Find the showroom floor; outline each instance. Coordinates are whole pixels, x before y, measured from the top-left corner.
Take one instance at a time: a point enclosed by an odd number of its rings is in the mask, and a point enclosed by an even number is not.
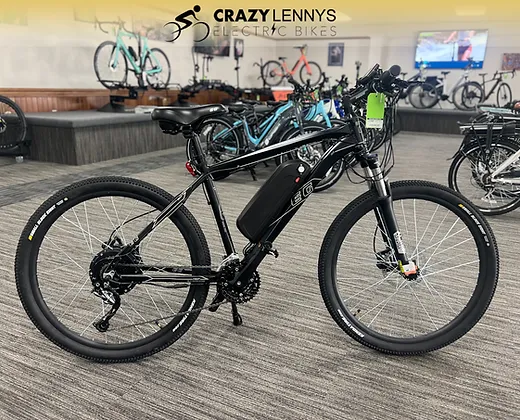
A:
[[[514,419],[520,411],[519,354],[520,288],[516,265],[520,243],[520,211],[491,219],[501,252],[501,276],[496,295],[485,317],[468,335],[445,349],[422,357],[404,358],[390,357],[370,351],[353,341],[336,326],[322,302],[317,280],[317,259],[322,239],[328,226],[342,207],[366,187],[348,183],[347,177],[329,191],[313,195],[276,243],[280,259],[267,258],[260,268],[262,287],[258,297],[241,308],[244,325],[237,328],[232,326],[229,307],[223,307],[215,314],[204,312],[186,336],[168,349],[139,363],[122,365],[97,365],[72,356],[53,345],[37,331],[21,308],[16,292],[13,273],[14,253],[20,232],[32,212],[52,191],[88,176],[115,174],[132,176],[155,183],[173,193],[189,183],[191,179],[184,168],[184,149],[179,149],[81,167],[71,167],[35,162],[16,164],[6,157],[0,160],[0,235],[2,242],[0,253],[0,419],[286,419]],[[427,179],[446,184],[449,161],[459,144],[458,137],[404,134],[395,138],[396,162],[391,179]],[[234,220],[259,186],[246,174],[239,174],[219,184],[222,202],[240,250],[246,243],[235,228]],[[216,262],[223,255],[214,224],[200,192],[188,205],[206,232]],[[272,168],[260,168],[258,172],[261,181],[267,177]]]

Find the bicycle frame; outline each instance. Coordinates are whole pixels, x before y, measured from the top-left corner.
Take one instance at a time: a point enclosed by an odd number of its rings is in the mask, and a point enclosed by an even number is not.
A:
[[[503,74],[506,74],[504,73],[497,73],[499,74],[495,74],[493,78],[486,81],[483,76],[483,83],[481,84],[484,96],[484,101],[488,100],[490,96],[494,93],[496,88],[503,82]],[[487,94],[486,92],[486,85],[490,83],[495,82],[491,89]]]
[[[246,119],[239,121],[243,125],[247,138],[253,145],[258,146],[262,143],[268,145],[270,140],[279,128],[281,124],[275,124],[293,112],[294,104],[292,101],[288,101],[287,104],[277,108],[274,113],[270,115],[260,123],[259,128],[261,131],[259,136],[255,137],[252,133]]]
[[[234,172],[286,153],[305,145],[331,139],[339,140],[327,150],[317,164],[299,178],[300,188],[285,204],[280,216],[270,224],[261,239],[250,247],[242,261],[241,268],[233,280],[228,281],[232,286],[242,279],[248,279],[267,255],[273,253],[272,244],[301,206],[313,192],[315,187],[337,161],[352,153],[360,163],[368,180],[369,188],[374,188],[380,196],[379,205],[376,215],[381,231],[386,233],[383,237],[388,246],[392,248],[402,268],[408,266],[409,262],[401,242],[393,208],[389,184],[382,172],[376,155],[368,153],[364,144],[364,137],[358,117],[353,116],[349,124],[303,135],[208,167],[206,163],[198,135],[190,130],[183,133],[188,142],[193,142],[196,155],[194,158],[198,160],[197,168],[200,174],[194,182],[172,200],[159,215],[142,230],[132,242],[124,247],[118,255],[127,255],[133,252],[146,237],[158,226],[176,212],[199,186],[203,186],[214,216],[228,258],[238,257],[214,184],[212,175],[221,172]],[[216,282],[218,278],[218,270],[209,272],[208,268],[186,267],[140,267],[144,270],[167,272],[180,275],[165,276],[160,274],[156,279],[148,274],[127,276],[135,283],[155,281],[184,283],[203,282]],[[349,113],[354,111],[350,105]]]
[[[499,183],[518,185],[520,185],[520,177],[512,178],[508,178],[507,181],[496,177],[499,175],[508,167],[513,163],[520,158],[520,150],[516,152],[499,165],[493,172],[491,175],[491,181]]]
[[[443,83],[442,82],[443,90],[443,94],[449,97],[450,97],[455,90],[457,88],[461,85],[468,79],[469,75],[469,70],[465,70],[464,72],[457,80],[454,84],[450,86],[446,93],[444,93],[444,88],[445,88],[447,84]]]
[[[291,100],[286,104],[278,108],[271,114],[265,117],[259,125],[261,132],[258,138],[252,133],[246,118],[235,121],[233,129],[224,129],[215,135],[213,139],[218,139],[224,136],[231,131],[243,127],[248,140],[256,147],[260,145],[268,145],[270,141],[282,126],[285,118],[292,114],[295,106]],[[324,121],[328,128],[332,127],[329,116],[325,108],[323,101],[320,101],[306,110],[304,120],[309,121]],[[231,151],[236,149],[226,145],[225,148]],[[293,122],[295,127],[299,126],[298,120]],[[280,119],[283,123],[280,124]]]
[[[144,63],[148,54],[154,62],[154,68],[146,71],[145,73],[149,75],[162,72],[162,68],[159,62],[149,47],[147,38],[120,29],[117,33],[116,38],[116,49],[113,61],[113,66],[117,67],[119,59],[119,54],[121,50],[131,65],[133,70],[137,75],[141,75],[143,72]],[[138,43],[138,54],[139,62],[136,61],[130,52],[123,39],[124,37],[136,39]]]
[[[282,60],[282,66],[284,70],[285,74],[294,75],[299,65],[303,63],[303,64],[306,68],[308,73],[312,75],[312,72],[305,54],[302,50],[301,54],[297,62],[296,62],[291,70],[290,71],[288,67],[285,60]]]

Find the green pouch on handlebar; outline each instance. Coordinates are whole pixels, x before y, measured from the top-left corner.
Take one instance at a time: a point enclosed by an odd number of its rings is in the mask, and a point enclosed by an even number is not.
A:
[[[383,123],[385,107],[385,95],[382,93],[371,93],[368,97],[366,111],[366,128],[381,129],[383,128]]]

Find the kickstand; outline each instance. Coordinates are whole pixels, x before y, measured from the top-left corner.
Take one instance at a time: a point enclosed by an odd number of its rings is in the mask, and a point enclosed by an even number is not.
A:
[[[242,325],[242,318],[238,312],[237,305],[236,303],[232,302],[231,306],[232,308],[233,325],[238,326]]]
[[[252,177],[254,181],[257,181],[256,173],[254,169],[255,168],[250,168],[250,170]]]

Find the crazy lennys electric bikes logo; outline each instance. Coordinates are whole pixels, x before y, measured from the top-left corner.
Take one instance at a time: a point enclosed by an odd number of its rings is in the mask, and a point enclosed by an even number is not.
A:
[[[195,42],[202,42],[210,36],[251,35],[270,37],[332,37],[336,36],[336,28],[333,24],[337,18],[335,9],[240,9],[236,10],[230,9],[216,9],[213,13],[213,22],[207,22],[200,20],[197,15],[202,11],[200,5],[196,5],[192,8],[180,14],[173,20],[164,25],[167,41],[174,42],[189,28],[193,29]]]

